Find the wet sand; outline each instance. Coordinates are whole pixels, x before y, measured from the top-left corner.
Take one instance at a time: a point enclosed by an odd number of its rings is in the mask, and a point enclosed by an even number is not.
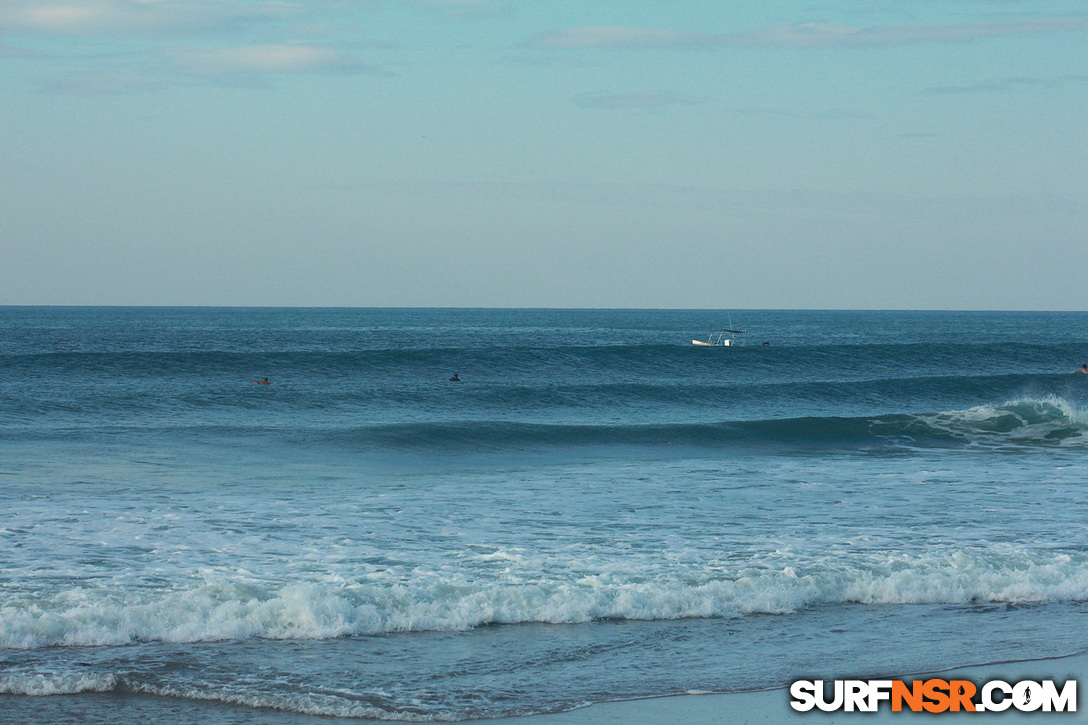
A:
[[[850,723],[869,725],[900,725],[935,722],[932,713],[891,712],[886,703],[878,713],[844,712],[795,712],[790,706],[787,688],[724,694],[696,694],[600,703],[564,713],[484,720],[464,721],[462,725],[780,725]],[[363,722],[180,699],[116,693],[85,694],[80,695],[40,697],[0,697],[0,720],[7,725],[124,725],[153,722],[162,725],[177,725],[199,722],[209,725],[331,725]],[[1062,683],[1071,678],[1080,682],[1088,679],[1088,652],[1064,658],[988,664],[938,672],[907,674],[896,679],[925,679],[932,676],[948,679],[967,679],[977,684],[993,679],[1007,681],[1052,679]],[[1088,723],[1088,695],[1078,688],[1078,713],[1021,713],[1011,710],[1001,713],[943,713],[939,723],[998,723],[1005,725],[1056,723]]]
[[[796,712],[790,706],[788,689],[781,688],[754,692],[700,695],[687,695],[597,704],[566,713],[474,721],[464,725],[596,725],[607,724],[670,725],[800,725],[804,723],[855,723],[859,725],[933,723],[936,717],[933,713],[891,712],[887,704],[877,713],[845,712],[826,713],[815,710],[806,713]],[[1054,679],[1061,683],[1071,678],[1078,681],[1078,709],[1076,713],[1019,713],[1012,709],[1001,713],[943,713],[939,720],[941,724],[963,722],[976,724],[990,722],[1006,725],[1057,722],[1071,723],[1088,722],[1088,692],[1082,690],[1079,685],[1088,680],[1088,652],[1065,658],[981,665],[921,675],[911,674],[908,679],[923,679],[934,676],[944,679],[966,679],[980,685],[985,681],[999,679],[1006,681]]]

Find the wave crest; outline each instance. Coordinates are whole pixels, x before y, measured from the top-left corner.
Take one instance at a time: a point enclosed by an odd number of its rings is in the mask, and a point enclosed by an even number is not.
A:
[[[455,453],[611,446],[650,448],[685,446],[701,448],[771,448],[834,449],[890,445],[1018,447],[1083,446],[1088,440],[1088,416],[1067,401],[1054,397],[1038,399],[1029,398],[947,412],[848,417],[803,417],[709,423],[593,425],[526,423],[503,421],[466,421],[393,425],[334,430],[326,434],[332,444],[413,452],[430,451]]]
[[[1069,402],[1057,397],[1024,398],[997,405],[983,405],[964,410],[914,416],[901,432],[907,434],[919,434],[927,437],[959,440],[972,445],[1039,445],[1058,445],[1083,439],[1088,430],[1088,417]]]

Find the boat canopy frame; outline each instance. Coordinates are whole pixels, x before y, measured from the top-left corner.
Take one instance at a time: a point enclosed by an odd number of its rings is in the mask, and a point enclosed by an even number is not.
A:
[[[700,346],[733,346],[736,339],[734,335],[746,333],[746,330],[724,328],[712,330],[705,341],[699,340],[692,340],[692,344]]]

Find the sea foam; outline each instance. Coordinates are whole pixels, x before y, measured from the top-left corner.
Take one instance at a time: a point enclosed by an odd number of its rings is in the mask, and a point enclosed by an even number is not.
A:
[[[169,592],[130,591],[120,595],[98,589],[73,589],[28,599],[8,597],[0,611],[0,646],[19,649],[59,646],[119,645],[135,642],[158,641],[174,643],[262,638],[277,639],[318,639],[412,631],[458,631],[489,624],[539,623],[580,623],[603,619],[648,620],[792,613],[800,608],[830,604],[958,604],[976,602],[1088,601],[1088,555],[1034,552],[1005,545],[918,553],[872,552],[858,554],[850,561],[834,557],[823,560],[783,553],[730,571],[664,571],[651,575],[619,570],[585,575],[570,580],[480,581],[466,575],[431,584],[409,583],[388,584],[311,582],[256,585],[250,582],[224,582]]]

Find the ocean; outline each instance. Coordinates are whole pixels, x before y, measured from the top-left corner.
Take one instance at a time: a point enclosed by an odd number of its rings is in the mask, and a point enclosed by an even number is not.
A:
[[[327,722],[332,719],[447,721],[560,711],[613,699],[770,688],[798,679],[887,676],[999,661],[1052,657],[1088,651],[1088,375],[1068,374],[1088,360],[1088,313],[978,312],[0,307],[0,720],[9,723]],[[727,325],[748,329],[732,347],[695,347],[691,342]]]

